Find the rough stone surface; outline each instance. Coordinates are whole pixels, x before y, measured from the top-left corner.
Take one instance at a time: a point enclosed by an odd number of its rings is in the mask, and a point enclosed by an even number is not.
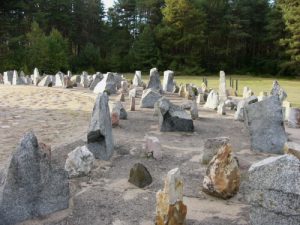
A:
[[[232,155],[231,146],[226,144],[220,148],[217,154],[213,158],[209,164],[203,182],[203,191],[208,194],[221,198],[226,199],[230,198],[238,192],[240,184],[240,172],[237,160]]]
[[[197,104],[205,104],[204,95],[204,93],[199,93],[197,99]]]
[[[249,87],[245,86],[243,90],[243,98],[245,99],[250,97],[255,94],[253,92]]]
[[[68,154],[68,157],[65,164],[65,169],[68,173],[70,178],[71,177],[76,177],[85,176],[89,174],[92,168],[94,160],[94,156],[93,155],[86,147],[87,146],[80,146],[82,147],[78,147],[74,150]]]
[[[140,108],[154,108],[154,104],[162,97],[161,94],[160,94],[153,89],[148,89],[144,90],[140,103]]]
[[[52,75],[46,75],[46,76],[41,79],[41,80],[38,84],[38,86],[43,87],[51,87],[53,86],[53,82],[52,82],[53,80],[51,76]]]
[[[221,102],[218,107],[217,109],[217,113],[220,115],[226,115],[226,110],[225,103],[223,102]]]
[[[300,224],[300,177],[299,172],[300,164],[300,160],[291,155],[282,155],[284,156],[271,157],[256,163],[251,166],[248,172],[249,174],[249,183],[248,200],[251,206],[250,213],[250,221],[252,225],[293,225]]]
[[[25,134],[12,157],[8,168],[5,173],[0,174],[0,224],[6,225],[15,224],[22,221],[36,217],[41,217],[63,209],[68,208],[69,202],[69,186],[67,173],[62,169],[56,168],[55,165],[51,165],[50,155],[43,150],[46,145],[39,145],[38,141],[33,132],[30,132]]]
[[[131,97],[130,100],[130,111],[135,111],[135,97]]]
[[[210,138],[205,140],[203,152],[201,156],[200,162],[203,164],[208,164],[212,159],[218,152],[218,151],[221,147],[226,145],[229,144],[230,139],[227,137],[219,137],[215,138]]]
[[[195,100],[193,100],[192,103],[190,111],[191,115],[191,117],[194,121],[195,120],[199,117],[198,111],[198,107],[197,104]]]
[[[157,69],[156,68],[152,68],[150,71],[149,81],[147,87],[147,89],[151,89],[149,88],[156,90],[160,92],[161,91],[162,91],[161,81],[160,80],[160,76]]]
[[[62,72],[58,72],[55,76],[55,86],[58,87],[63,87],[65,86],[64,81],[64,74]]]
[[[109,110],[108,101],[108,97],[106,93],[100,94],[99,93],[97,97],[94,108],[92,113],[92,117],[90,123],[87,136],[87,147],[94,155],[94,157],[98,159],[109,160],[112,155],[113,155],[114,145],[112,131],[111,119]]]
[[[294,128],[300,128],[300,109],[298,108],[291,108],[289,109],[288,118],[288,126]]]
[[[119,114],[119,118],[122,120],[126,120],[128,115],[127,114],[126,110],[125,109],[120,101],[116,101],[118,102],[109,102],[110,113],[112,114],[113,112],[117,112]]]
[[[98,83],[94,89],[94,93],[103,93],[104,91],[108,91],[110,95],[111,94],[115,94],[116,92],[117,86],[114,74],[109,72],[106,74],[104,74],[104,78]]]
[[[217,109],[217,108],[219,104],[219,97],[218,93],[213,90],[209,93],[209,94],[207,98],[207,100],[204,106],[205,108],[214,109],[214,110]]]
[[[6,85],[12,85],[12,83],[14,71],[6,71],[5,73],[4,71],[3,79],[3,83]]]
[[[84,88],[88,88],[90,82],[89,81],[87,72],[84,71],[80,77],[80,86]]]
[[[148,157],[152,157],[157,160],[162,160],[162,156],[163,156],[160,142],[158,138],[157,137],[149,136],[145,136],[145,140],[144,138],[145,143],[144,148]]]
[[[100,73],[96,73],[98,74],[93,75],[93,80],[89,87],[90,90],[93,91],[99,82],[103,79],[103,75]]]
[[[266,100],[245,106],[244,111],[245,124],[249,129],[251,142],[251,146],[252,150],[269,153],[278,154],[282,154],[283,152],[284,145],[287,139],[284,126],[283,119],[282,108],[278,96],[270,96]]]
[[[164,189],[157,192],[156,197],[156,225],[185,225],[186,221],[187,207],[183,203],[183,179],[180,173],[179,167],[169,171],[165,180]]]
[[[174,80],[173,82],[174,76],[174,72],[170,70],[166,70],[168,71],[164,71],[163,87],[163,91],[168,92],[173,92],[174,88],[175,84],[174,86]]]
[[[285,146],[285,149],[284,150],[286,154],[290,154],[296,157],[300,160],[300,144],[298,144],[294,142],[287,142]]]
[[[273,86],[270,92],[270,94],[274,96],[278,96],[280,101],[282,102],[287,98],[287,94],[281,86],[279,85],[278,81],[275,80],[273,83]]]
[[[136,71],[133,79],[133,86],[138,87],[142,87],[143,85],[142,76],[141,71]]]
[[[224,71],[220,71],[219,87],[219,97],[221,101],[225,101],[227,99],[226,86],[226,78],[225,73]]]
[[[136,186],[140,188],[143,188],[151,184],[152,182],[152,176],[144,165],[140,163],[136,163],[131,169],[130,172],[129,179],[128,181]]]
[[[158,113],[159,117],[159,121],[160,131],[169,132],[180,131],[189,132],[193,132],[194,128],[193,121],[191,117],[186,111],[175,105],[165,98],[161,98],[159,101],[158,105],[159,111]]]
[[[244,121],[244,109],[246,105],[249,105],[254,103],[258,101],[257,97],[253,96],[250,96],[250,97],[239,101],[237,105],[237,111],[235,112],[234,119],[240,121]]]
[[[34,69],[33,80],[33,84],[37,86],[41,79],[39,72],[37,68]]]

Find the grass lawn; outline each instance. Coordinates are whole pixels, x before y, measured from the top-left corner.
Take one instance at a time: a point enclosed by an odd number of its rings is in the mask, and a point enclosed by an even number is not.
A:
[[[284,89],[287,92],[288,96],[287,100],[291,102],[293,107],[300,107],[300,79],[296,79],[274,78],[267,78],[255,76],[251,76],[231,75],[232,79],[236,80],[237,79],[239,80],[238,89],[238,94],[242,96],[244,86],[248,86],[254,91],[255,95],[260,95],[258,94],[262,91],[270,92],[272,86],[273,80],[277,79],[279,83]],[[179,84],[192,83],[198,85],[196,86],[201,86],[202,82],[203,75],[195,76],[175,76],[175,81]],[[208,83],[208,88],[212,88],[218,91],[219,80],[219,76],[206,76]],[[133,74],[125,74],[126,78],[131,80],[133,78]],[[143,80],[147,82],[148,74],[143,73]],[[227,75],[226,78],[227,84],[228,88],[230,83],[229,79],[229,75]],[[163,79],[162,73],[160,78]]]

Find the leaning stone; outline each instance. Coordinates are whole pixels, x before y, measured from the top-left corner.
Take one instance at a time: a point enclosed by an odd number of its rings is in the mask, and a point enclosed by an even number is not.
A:
[[[8,168],[4,172],[0,174],[0,220],[1,224],[10,225],[37,217],[42,217],[64,209],[68,208],[69,204],[69,186],[67,173],[62,169],[56,167],[51,161],[47,145],[39,144],[37,139],[33,132],[30,132],[25,134],[16,150],[13,154]]]
[[[196,101],[194,101],[196,100],[192,101],[192,105],[190,110],[191,116],[192,119],[195,120],[199,117],[198,111],[198,107]]]
[[[208,164],[212,159],[218,152],[218,151],[221,147],[226,145],[229,144],[230,139],[227,137],[219,137],[215,138],[210,138],[205,140],[203,152],[201,156],[200,162],[203,164]]]
[[[156,225],[185,225],[186,221],[187,207],[183,203],[183,179],[180,173],[179,167],[169,171],[165,180],[164,189],[157,192],[156,197]]]
[[[168,71],[164,71],[163,87],[163,91],[168,92],[172,92],[174,88],[175,85],[174,84],[173,80],[174,76],[174,72],[170,70],[166,70]]]
[[[135,111],[135,97],[131,97],[130,100],[130,111]]]
[[[152,89],[156,90],[160,92],[162,91],[161,81],[160,80],[160,76],[157,69],[156,68],[152,68],[150,71],[149,81],[147,87],[147,89]]]
[[[263,101],[258,102],[245,106],[244,111],[245,125],[249,128],[251,143],[251,149],[262,152],[277,154],[283,154],[283,148],[285,143],[287,139],[284,126],[283,119],[282,108],[278,96],[272,96]]]
[[[300,109],[298,108],[291,108],[289,109],[288,118],[288,126],[294,128],[300,128]]]
[[[86,147],[87,146],[80,146],[82,147],[78,147],[74,150],[68,154],[68,157],[65,164],[65,169],[68,173],[70,178],[75,177],[85,176],[89,174],[92,168],[94,160],[94,156],[93,155]]]
[[[300,177],[299,172],[300,164],[300,160],[291,155],[285,155],[281,156],[268,158],[254,164],[250,168],[248,172],[249,176],[249,185],[248,183],[249,190],[247,193],[247,200],[251,206],[250,211],[250,223],[253,225],[295,225],[300,223]]]
[[[158,116],[159,114],[159,121],[160,131],[167,132],[174,132],[178,131],[189,132],[193,132],[194,128],[193,121],[191,117],[186,111],[175,105],[165,98],[161,98],[159,101],[158,105],[159,111]]]
[[[106,93],[98,94],[92,114],[92,116],[89,127],[87,137],[87,147],[94,155],[98,159],[109,160],[113,154],[114,146],[112,132],[111,118],[110,115],[108,103],[108,97]]]
[[[162,151],[160,142],[158,138],[157,137],[149,136],[145,136],[144,140],[145,142],[144,149],[146,152],[147,157],[152,157],[157,160],[161,160],[162,158]]]
[[[275,80],[273,83],[273,86],[271,91],[270,94],[274,96],[278,96],[280,101],[282,102],[287,98],[287,94],[283,88],[281,88],[278,82],[278,81]]]
[[[152,89],[146,89],[143,93],[140,104],[140,108],[154,108],[154,106],[155,102],[159,100],[162,97],[159,93]]]
[[[131,169],[130,172],[129,179],[128,181],[136,186],[140,188],[143,188],[151,184],[152,182],[152,176],[144,165],[140,163],[136,163]]]
[[[240,184],[240,172],[237,160],[236,158],[232,156],[231,146],[227,144],[220,148],[218,152],[211,161],[208,166],[203,182],[203,191],[208,194],[224,199],[230,198],[238,192]]]
[[[252,104],[257,102],[258,100],[256,96],[251,96],[251,97],[244,99],[238,102],[237,107],[237,111],[236,111],[234,116],[234,120],[240,121],[244,121],[244,110],[245,106]]]
[[[215,109],[213,110],[217,109],[217,108],[219,104],[219,97],[218,93],[213,90],[209,93],[209,94],[207,98],[207,100],[204,106],[204,108]]]
[[[98,83],[94,89],[94,93],[99,93],[108,92],[108,94],[115,94],[117,89],[117,82],[116,82],[114,74],[110,72],[106,73],[108,74],[104,74],[104,78]]]

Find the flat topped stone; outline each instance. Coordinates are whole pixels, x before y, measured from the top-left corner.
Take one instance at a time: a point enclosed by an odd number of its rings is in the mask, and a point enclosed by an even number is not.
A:
[[[154,104],[162,97],[156,90],[152,89],[145,89],[143,93],[140,104],[140,108],[154,108]]]
[[[110,113],[108,103],[108,97],[106,93],[99,93],[96,100],[92,114],[92,116],[89,127],[87,137],[87,147],[94,155],[98,159],[109,160],[112,155],[113,155],[114,145],[112,131],[112,127]]]
[[[173,82],[174,76],[174,72],[170,70],[166,70],[168,71],[164,71],[163,87],[163,91],[168,92],[173,92],[174,88],[175,84],[174,86],[174,80]]]
[[[149,81],[147,87],[147,89],[154,89],[160,91],[162,90],[162,84],[161,86],[160,76],[157,69],[156,68],[152,68],[150,71]]]

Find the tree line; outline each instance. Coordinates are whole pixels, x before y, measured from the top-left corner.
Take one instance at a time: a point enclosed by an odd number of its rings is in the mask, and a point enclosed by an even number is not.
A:
[[[90,72],[101,71],[111,71],[126,72],[136,70],[148,71],[152,67],[174,70],[186,74],[213,73],[220,70],[224,70],[233,73],[300,75],[300,0],[280,0],[276,1],[264,0],[116,0],[114,6],[106,11],[101,0],[11,0],[0,2],[0,71],[16,69],[23,70],[28,74],[36,66],[43,72],[48,73],[64,72],[69,69],[75,72],[86,70]]]

